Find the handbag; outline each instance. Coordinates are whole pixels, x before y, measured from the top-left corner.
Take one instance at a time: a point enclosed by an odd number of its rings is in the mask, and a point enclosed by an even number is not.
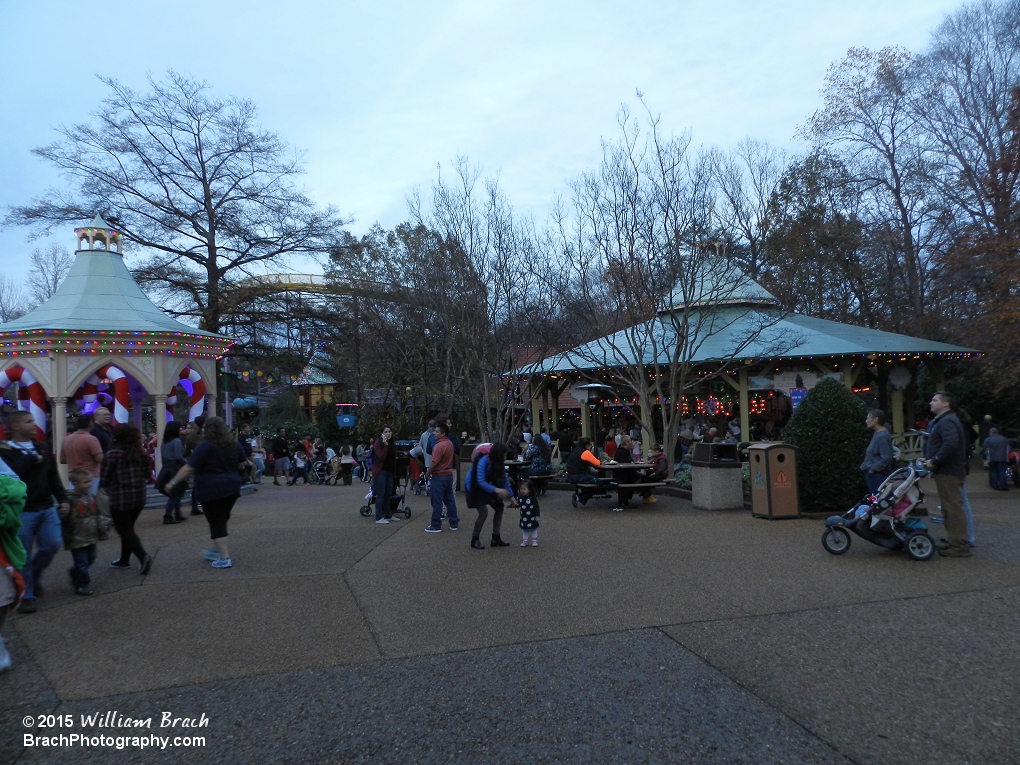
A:
[[[183,496],[187,488],[186,483],[182,481],[180,484],[175,484],[171,490],[167,492],[166,485],[180,469],[181,465],[174,462],[169,462],[163,465],[156,479],[154,487],[157,491],[165,496],[172,498],[177,498]]]

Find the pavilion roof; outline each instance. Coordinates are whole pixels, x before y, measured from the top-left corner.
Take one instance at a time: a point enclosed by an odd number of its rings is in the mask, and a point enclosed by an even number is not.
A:
[[[174,333],[211,338],[230,339],[182,323],[174,319],[149,300],[129,272],[120,253],[101,249],[84,249],[76,252],[75,259],[67,275],[51,298],[26,315],[0,326],[0,334],[48,330]]]
[[[876,354],[893,356],[976,355],[980,351],[955,345],[789,313],[770,307],[728,306],[724,304],[706,311],[691,308],[687,313],[690,361],[696,364],[717,361],[791,360]],[[643,365],[668,364],[679,335],[672,317],[682,318],[681,312],[662,312],[647,324],[626,329],[518,369],[511,373],[518,376],[576,371],[588,371],[632,365],[639,355]]]
[[[332,359],[321,345],[313,353],[308,364],[291,384],[295,386],[320,385],[330,385],[337,384],[337,380],[329,372],[333,365]]]

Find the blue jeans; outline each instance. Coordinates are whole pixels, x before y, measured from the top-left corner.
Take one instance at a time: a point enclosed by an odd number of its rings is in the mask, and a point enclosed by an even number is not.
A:
[[[73,561],[73,565],[69,570],[72,579],[75,587],[86,587],[90,584],[89,567],[95,562],[97,555],[97,544],[92,544],[85,547],[73,549],[71,550]]]
[[[968,502],[965,486],[961,486],[962,504],[966,520],[966,541],[969,546],[974,546],[975,542],[973,522],[972,511]]]
[[[372,488],[376,510],[375,515],[376,520],[391,517],[391,500],[394,490],[394,474],[390,472],[383,470],[372,480]]]
[[[1008,490],[1007,462],[997,462],[989,461],[989,480],[991,488],[998,490]]]
[[[39,580],[43,571],[50,563],[62,545],[62,532],[56,506],[41,510],[21,513],[22,527],[17,534],[27,554],[26,565],[20,570],[25,582],[24,599],[35,599],[35,585]],[[38,543],[33,557],[33,543]]]
[[[168,497],[165,508],[164,517],[170,518],[174,516],[175,512],[179,515],[180,514],[181,496],[175,497]]]
[[[888,473],[880,473],[865,471],[864,476],[867,488],[868,494],[875,494],[883,482],[887,479],[890,474]]]
[[[459,526],[459,521],[453,488],[453,475],[448,476],[432,476],[431,481],[431,488],[430,497],[432,505],[432,514],[431,523],[434,528],[442,527],[442,512],[444,503],[447,511],[447,519],[450,526]]]

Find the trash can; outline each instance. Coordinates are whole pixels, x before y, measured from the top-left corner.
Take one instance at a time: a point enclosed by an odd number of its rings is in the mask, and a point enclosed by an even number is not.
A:
[[[795,447],[784,443],[752,444],[748,449],[751,483],[752,516],[769,519],[800,518],[799,508],[796,467]]]
[[[709,510],[743,509],[744,505],[741,472],[741,465],[736,444],[711,444],[699,443],[694,445],[694,452],[691,463],[692,467],[692,499],[694,507]]]

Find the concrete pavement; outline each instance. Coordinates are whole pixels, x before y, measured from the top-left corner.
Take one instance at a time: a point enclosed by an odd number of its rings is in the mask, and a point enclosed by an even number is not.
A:
[[[609,500],[572,510],[566,492],[545,496],[539,548],[520,549],[515,517],[508,511],[503,527],[511,548],[469,550],[473,511],[462,510],[462,530],[427,535],[428,500],[408,495],[414,518],[382,527],[357,514],[366,487],[263,487],[237,503],[230,528],[234,568],[214,571],[197,553],[209,542],[204,518],[162,527],[158,509],[143,513],[139,533],[156,560],[150,576],[105,568],[117,551],[116,539],[102,544],[91,598],[76,597],[63,585],[70,555],[62,551],[47,574],[48,591],[36,614],[14,617],[4,629],[16,666],[0,677],[0,762],[423,762],[1020,763],[1020,696],[1014,659],[1020,646],[1020,492],[992,493],[982,472],[967,480],[980,544],[973,559],[916,562],[856,539],[848,554],[835,558],[821,549],[821,521],[763,521],[744,513],[695,511],[685,499],[661,497],[658,504],[613,514]],[[158,729],[165,710],[179,718],[207,716],[202,747],[163,750],[24,747],[24,734],[182,735],[181,729]],[[83,729],[80,716],[109,711],[152,721],[153,729]],[[72,729],[24,728],[25,716],[72,715]]]

